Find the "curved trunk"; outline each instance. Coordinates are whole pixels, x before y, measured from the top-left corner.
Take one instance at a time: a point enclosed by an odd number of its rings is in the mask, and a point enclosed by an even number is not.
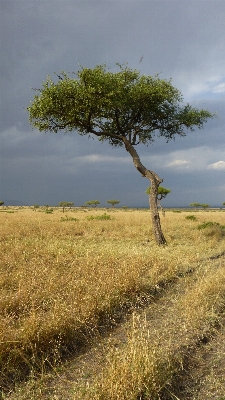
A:
[[[162,244],[166,244],[166,241],[161,228],[159,213],[158,208],[158,201],[157,197],[158,193],[158,188],[162,180],[158,180],[154,178],[149,179],[151,183],[151,188],[149,198],[151,212],[152,224],[153,232],[155,237],[156,243],[160,245]]]
[[[149,199],[151,212],[152,224],[153,231],[157,245],[162,245],[166,244],[166,240],[163,234],[161,227],[159,214],[157,204],[158,187],[163,180],[159,178],[157,174],[145,168],[141,162],[137,152],[125,136],[123,139],[123,141],[126,149],[132,157],[134,164],[137,170],[141,173],[143,177],[145,177],[149,179],[151,185],[151,189]]]

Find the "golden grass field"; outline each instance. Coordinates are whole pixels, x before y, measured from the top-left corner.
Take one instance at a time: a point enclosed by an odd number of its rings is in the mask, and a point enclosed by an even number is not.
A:
[[[184,211],[180,212],[166,211],[166,216],[161,218],[162,227],[167,241],[167,246],[159,247],[155,244],[152,236],[149,210],[116,210],[90,209],[54,210],[52,214],[46,213],[44,207],[35,211],[31,208],[14,208],[1,208],[0,217],[1,228],[0,303],[1,322],[0,329],[0,384],[3,398],[28,399],[120,400],[159,399],[162,393],[163,399],[175,398],[168,394],[173,392],[172,385],[182,368],[187,352],[206,336],[219,329],[225,298],[225,279],[224,258],[210,258],[225,252],[225,211]],[[125,313],[131,318],[122,334],[123,340],[116,346],[108,346],[100,366],[92,366],[95,371],[89,381],[85,378],[70,384],[70,391],[60,395],[47,393],[43,378],[50,371],[55,371],[67,359],[78,356],[91,346],[92,341],[120,325]],[[39,382],[38,391],[29,392],[24,380]],[[206,221],[219,223],[200,230],[196,227]],[[165,285],[165,292],[158,304],[157,295]],[[196,220],[185,219],[189,215],[196,215]],[[106,214],[110,219],[95,219]],[[11,391],[16,387],[16,395]]]

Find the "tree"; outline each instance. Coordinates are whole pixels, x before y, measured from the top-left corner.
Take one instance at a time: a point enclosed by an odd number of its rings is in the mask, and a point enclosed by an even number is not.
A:
[[[87,202],[84,204],[90,205],[96,208],[98,204],[99,206],[100,202],[101,201],[96,200],[92,200]]]
[[[4,201],[1,201],[0,199],[0,206],[4,205]]]
[[[222,205],[225,206],[225,202],[223,202]]]
[[[157,244],[165,244],[166,241],[161,228],[157,204],[158,187],[164,181],[153,171],[148,169],[142,164],[138,153],[135,147],[140,144],[146,145],[153,142],[156,136],[163,136],[167,142],[177,136],[185,136],[187,131],[203,127],[203,123],[214,116],[209,111],[192,108],[189,104],[184,104],[180,91],[173,86],[170,81],[160,79],[158,75],[154,76],[140,75],[139,71],[117,64],[120,69],[116,72],[111,72],[103,64],[92,69],[84,67],[71,77],[63,71],[60,76],[56,74],[58,78],[56,82],[49,76],[40,89],[34,89],[36,93],[33,100],[28,108],[30,124],[41,131],[57,132],[62,131],[66,132],[75,130],[79,135],[95,135],[101,142],[106,141],[111,145],[115,147],[119,146],[125,148],[132,158],[135,167],[140,174],[150,180],[151,188],[150,199],[153,230]]]
[[[107,203],[112,205],[113,208],[115,208],[113,207],[121,202],[118,200],[108,200]]]
[[[63,209],[63,214],[66,207],[70,207],[71,208],[74,204],[74,202],[66,202],[64,201],[59,203],[59,207],[62,207]]]
[[[201,203],[201,208],[202,206],[204,210],[209,207],[209,204],[204,204],[206,203],[202,204]]]
[[[159,186],[158,188],[157,201],[159,206],[160,206],[164,216],[165,214],[165,213],[161,204],[161,200],[167,196],[171,191],[171,190],[166,188],[162,186]],[[149,196],[149,204],[150,202],[150,197],[151,187],[149,186],[146,191],[146,195],[147,193]],[[150,206],[151,208],[151,203]]]
[[[201,206],[201,204],[196,202],[192,202],[194,203],[190,203],[190,207],[194,207],[196,209]]]

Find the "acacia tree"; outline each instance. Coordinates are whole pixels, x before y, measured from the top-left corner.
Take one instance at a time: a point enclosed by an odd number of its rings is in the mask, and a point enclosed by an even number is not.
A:
[[[62,207],[63,209],[63,214],[66,207],[70,207],[71,208],[74,204],[74,202],[68,202],[62,201],[64,202],[59,202],[59,207]]]
[[[197,202],[194,202],[189,204],[191,206],[189,207],[194,207],[196,209],[199,207],[201,207],[201,204]]]
[[[92,69],[88,68],[82,68],[72,77],[63,71],[55,83],[50,76],[43,84],[41,89],[36,89],[36,95],[28,108],[30,124],[41,131],[55,132],[76,130],[79,135],[94,135],[101,141],[106,141],[111,145],[124,147],[133,159],[134,166],[140,174],[150,180],[151,187],[150,200],[151,204],[152,226],[157,244],[165,244],[166,241],[161,228],[157,204],[158,187],[163,181],[155,172],[147,168],[142,164],[138,153],[135,147],[142,144],[146,145],[153,142],[156,136],[163,136],[167,142],[176,136],[185,136],[187,130],[192,130],[196,127],[200,129],[205,121],[214,116],[210,112],[193,108],[188,104],[183,104],[181,92],[173,86],[170,81],[160,79],[158,75],[154,76],[140,75],[139,71],[117,64],[120,69],[116,72],[111,72],[103,64]]]
[[[158,205],[160,206],[163,213],[163,215],[165,215],[165,211],[163,211],[163,208],[161,204],[161,200],[167,196],[171,191],[171,190],[166,188],[162,186],[159,186],[158,188],[158,192],[157,197]],[[151,208],[150,196],[151,188],[150,186],[149,186],[146,191],[146,195],[147,193],[149,196],[149,202]]]
[[[113,208],[115,208],[113,207],[121,202],[119,200],[115,200],[111,199],[113,200],[108,200],[107,203],[112,205]]]
[[[207,207],[208,209],[209,205],[210,204],[207,204],[203,203],[205,204],[201,204],[201,208],[202,206],[205,211]]]
[[[84,204],[90,205],[96,208],[98,204],[99,206],[100,202],[99,200],[92,200],[87,202]]]

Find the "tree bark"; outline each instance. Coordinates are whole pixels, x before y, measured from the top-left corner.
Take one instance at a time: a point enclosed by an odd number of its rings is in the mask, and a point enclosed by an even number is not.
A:
[[[160,218],[158,210],[157,201],[158,189],[159,185],[163,182],[156,173],[144,167],[140,160],[138,153],[125,136],[123,139],[123,141],[126,149],[132,157],[134,165],[139,172],[150,181],[151,187],[149,199],[151,212],[152,226],[153,231],[156,243],[159,245],[166,245],[166,240],[161,229]]]

